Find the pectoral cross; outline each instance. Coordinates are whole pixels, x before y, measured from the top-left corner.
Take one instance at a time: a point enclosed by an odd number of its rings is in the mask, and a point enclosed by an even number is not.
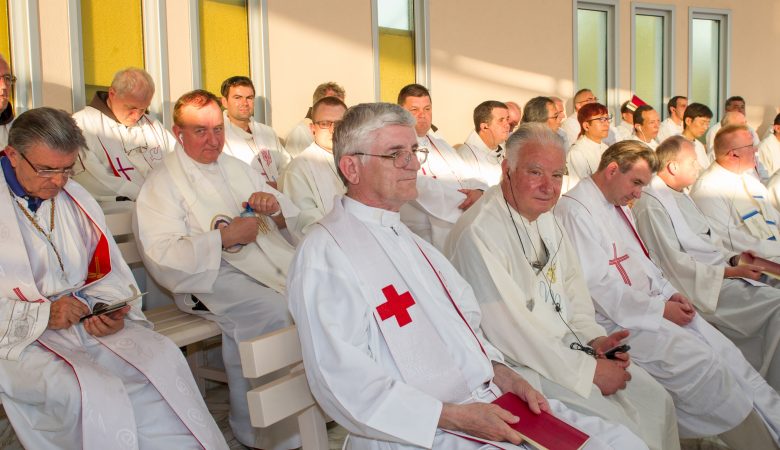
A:
[[[612,243],[614,259],[609,260],[609,265],[615,266],[622,278],[624,283],[630,286],[632,285],[631,281],[625,269],[621,263],[629,259],[629,255],[626,254],[619,257],[617,255],[616,248],[616,244]]]
[[[382,321],[389,319],[391,317],[395,317],[400,328],[412,322],[408,309],[415,304],[413,297],[408,291],[403,294],[399,295],[394,286],[389,285],[381,289],[388,302],[379,305],[376,309]]]

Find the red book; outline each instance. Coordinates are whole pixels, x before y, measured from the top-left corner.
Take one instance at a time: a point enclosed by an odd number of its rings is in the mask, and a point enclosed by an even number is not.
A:
[[[738,265],[746,264],[750,264],[758,266],[762,268],[762,272],[768,276],[776,279],[780,279],[780,264],[774,262],[757,256],[754,257],[747,253],[743,252],[740,256]]]
[[[540,414],[536,414],[530,410],[526,402],[513,393],[505,393],[493,402],[512,413],[520,418],[519,423],[509,425],[521,434],[526,441],[541,450],[578,450],[589,440],[588,435],[543,410]]]

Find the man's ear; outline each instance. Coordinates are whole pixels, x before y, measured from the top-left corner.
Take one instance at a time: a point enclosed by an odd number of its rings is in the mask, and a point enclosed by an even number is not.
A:
[[[226,109],[227,109],[227,99],[224,97],[220,97],[220,101],[223,108]]]
[[[338,167],[342,175],[347,179],[348,183],[354,185],[359,184],[360,179],[359,174],[359,170],[358,166],[357,157],[352,155],[343,155],[338,162]]]

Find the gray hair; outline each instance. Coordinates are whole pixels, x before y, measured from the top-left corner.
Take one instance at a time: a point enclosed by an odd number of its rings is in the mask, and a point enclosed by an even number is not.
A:
[[[547,109],[548,104],[553,106],[553,110],[555,107],[554,101],[550,97],[539,96],[533,98],[526,103],[523,110],[523,114],[522,123],[541,123],[546,124],[549,116]]]
[[[111,84],[111,87],[118,96],[135,95],[140,95],[140,93],[147,93],[149,98],[155,93],[155,87],[152,77],[145,71],[138,68],[130,67],[120,70],[115,74]]]
[[[564,143],[562,138],[545,124],[536,123],[522,123],[515,132],[510,135],[505,144],[508,164],[511,171],[516,169],[520,156],[524,149],[531,144],[535,144],[551,150],[556,149],[563,153],[564,151]]]
[[[64,111],[48,107],[40,107],[22,113],[15,119],[9,132],[8,144],[23,155],[34,145],[43,145],[51,149],[64,154],[71,154],[78,151],[82,147],[86,147],[86,142],[80,129],[70,114]]]
[[[416,121],[410,113],[399,105],[388,103],[362,103],[349,108],[334,130],[333,137],[333,152],[339,175],[344,183],[349,184],[337,166],[342,156],[368,151],[375,132],[388,126],[395,125],[400,125],[414,128]]]

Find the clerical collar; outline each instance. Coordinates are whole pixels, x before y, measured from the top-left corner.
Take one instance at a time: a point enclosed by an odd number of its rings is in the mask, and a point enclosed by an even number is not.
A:
[[[42,199],[28,195],[17,178],[14,170],[9,158],[7,156],[3,156],[0,160],[0,165],[2,165],[2,170],[6,181],[13,194],[26,200],[28,209],[30,209],[34,214],[43,202]]]
[[[362,221],[372,223],[386,227],[394,227],[400,224],[400,213],[370,206],[360,202],[345,195],[342,203],[346,211],[352,214]]]

